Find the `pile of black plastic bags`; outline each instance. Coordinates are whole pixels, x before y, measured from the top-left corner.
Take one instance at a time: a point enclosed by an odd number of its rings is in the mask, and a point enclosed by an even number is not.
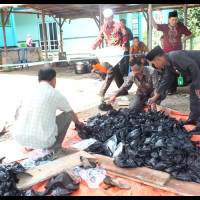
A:
[[[147,112],[143,110],[136,111],[125,108],[122,108],[118,110],[113,109],[102,115],[99,114],[88,119],[87,123],[83,129],[78,129],[79,136],[83,139],[95,138],[97,141],[88,147],[87,151],[104,155],[115,158],[114,163],[120,167],[139,167],[144,166],[169,173],[174,177],[180,180],[188,181],[192,181],[200,183],[200,156],[198,142],[191,141],[191,136],[184,127],[181,120],[178,121],[174,118],[167,116],[163,112],[150,110]]]

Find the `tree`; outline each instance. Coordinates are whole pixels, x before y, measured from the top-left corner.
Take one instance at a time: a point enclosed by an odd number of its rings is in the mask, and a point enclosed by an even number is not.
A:
[[[199,42],[200,32],[200,7],[196,7],[198,8],[189,8],[187,11],[187,27],[192,33],[192,37],[190,39],[190,49],[193,49],[193,44],[199,44],[200,40]],[[179,22],[184,23],[184,11],[185,10],[181,9],[176,11],[178,11],[178,14]],[[196,41],[198,42],[193,43],[194,39],[198,40]],[[200,46],[199,47],[200,49]]]

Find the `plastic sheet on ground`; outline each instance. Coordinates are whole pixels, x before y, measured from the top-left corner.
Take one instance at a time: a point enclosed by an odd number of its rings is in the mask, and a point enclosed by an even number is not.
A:
[[[90,168],[86,169],[79,167],[75,167],[74,170],[76,172],[80,175],[83,180],[85,180],[88,185],[89,188],[99,188],[99,186],[103,181],[106,176],[106,171],[102,168]]]
[[[75,148],[79,150],[80,151],[87,149],[90,145],[94,144],[97,140],[92,138],[88,139],[85,139],[81,141],[76,143],[76,144],[73,145],[73,148]]]
[[[108,185],[101,183],[99,184],[99,188],[89,188],[87,183],[84,179],[81,183],[78,190],[71,194],[71,196],[181,196],[181,195],[171,192],[170,192],[160,189],[135,181],[129,179],[123,178],[125,180],[130,184],[131,188],[130,190],[121,189],[116,187],[113,187],[107,190],[104,189],[108,187]],[[81,140],[78,136],[76,131],[70,128],[69,128],[63,143],[63,147],[70,148],[68,147],[73,147],[74,144]],[[189,115],[187,114],[180,113],[179,111],[173,110],[165,107],[159,106],[157,106],[157,110],[161,110],[165,111],[165,115],[166,114],[177,119],[178,120],[180,119],[184,121],[187,120]],[[44,186],[50,181],[48,180],[45,181],[37,184],[30,188],[34,189],[32,190],[39,191],[45,191]],[[200,135],[194,135],[191,139],[191,140],[196,141],[200,141]],[[185,127],[188,131],[192,130],[196,126],[192,125],[186,125]],[[105,174],[112,177],[119,177],[112,174],[108,173]],[[147,111],[148,107],[144,109]]]

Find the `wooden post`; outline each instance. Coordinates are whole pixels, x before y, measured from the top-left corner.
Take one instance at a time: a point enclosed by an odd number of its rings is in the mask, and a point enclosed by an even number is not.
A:
[[[100,10],[99,15],[99,30],[100,30],[103,23],[102,16],[102,4],[100,4],[99,7],[99,12]],[[102,42],[100,46],[100,48],[104,48],[104,43]]]
[[[61,17],[59,17],[59,22],[60,34],[60,38],[61,50],[62,54],[63,52],[63,35],[61,34],[62,26],[61,21]]]
[[[46,35],[45,20],[45,15],[43,7],[41,10],[42,16],[42,22],[43,36],[44,45],[45,55],[46,60],[48,60],[47,45]]]
[[[152,47],[152,4],[149,4],[149,8],[150,12],[149,17],[149,30],[148,45],[149,51],[151,51]]]
[[[147,23],[147,48],[148,46],[149,31],[149,17],[147,12],[146,11],[147,16],[146,18],[144,7],[143,9],[143,5],[142,7],[140,4],[141,10],[145,19]]]
[[[187,4],[184,4],[184,25],[187,26]],[[183,49],[185,50],[186,46],[186,40],[183,45]]]
[[[60,41],[59,41],[61,45],[61,52],[65,51],[64,50],[64,46],[63,48],[64,42],[63,41],[63,37],[61,33],[62,27],[66,19],[63,19],[63,21],[61,24],[61,17],[59,17],[59,23],[53,15],[52,16],[56,22],[59,26],[60,34]]]
[[[5,57],[7,57],[7,45],[6,38],[5,25],[4,18],[3,9],[1,9],[1,15],[2,25],[3,35],[4,41],[4,45]]]

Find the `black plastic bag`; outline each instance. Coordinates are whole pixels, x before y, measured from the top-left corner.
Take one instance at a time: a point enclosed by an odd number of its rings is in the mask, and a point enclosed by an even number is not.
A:
[[[37,195],[42,196],[47,195],[60,196],[64,196],[72,194],[74,191],[78,190],[79,186],[79,184],[75,184],[68,174],[67,173],[63,173],[51,179],[47,185],[45,187],[46,190],[43,192],[36,192]]]
[[[103,111],[108,111],[113,109],[112,105],[105,103],[107,102],[102,102],[102,104],[100,104],[98,108]]]

